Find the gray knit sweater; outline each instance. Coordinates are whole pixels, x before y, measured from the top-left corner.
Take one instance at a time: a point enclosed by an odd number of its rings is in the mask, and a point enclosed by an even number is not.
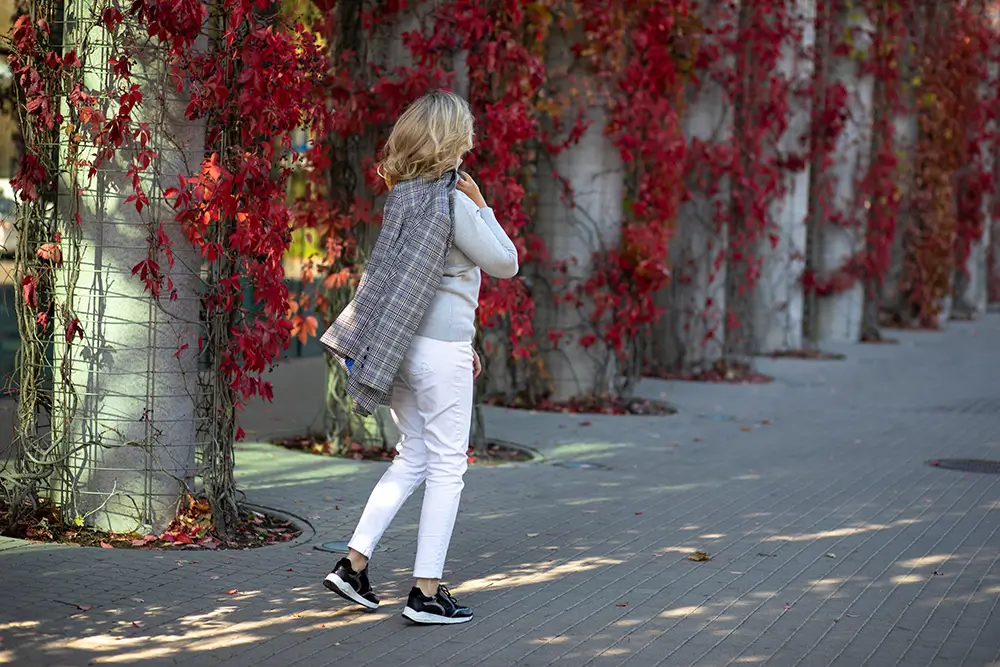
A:
[[[475,203],[464,193],[455,191],[454,242],[445,262],[444,276],[415,335],[446,341],[471,341],[475,335],[475,316],[479,298],[482,271],[493,277],[505,279],[515,277],[519,268],[516,248],[498,222],[491,208],[478,209]]]

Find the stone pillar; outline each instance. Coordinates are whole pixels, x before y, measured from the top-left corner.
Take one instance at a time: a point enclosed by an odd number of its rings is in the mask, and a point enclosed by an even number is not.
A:
[[[624,192],[624,169],[619,152],[605,134],[606,111],[595,102],[588,110],[589,127],[577,143],[538,168],[538,200],[535,227],[555,265],[565,267],[565,271],[544,269],[532,285],[536,308],[535,330],[542,349],[544,368],[552,389],[552,399],[560,401],[583,395],[611,393],[617,373],[617,365],[613,352],[599,340],[589,347],[580,344],[581,337],[594,333],[588,319],[594,303],[585,295],[580,306],[564,299],[592,275],[594,253],[616,247],[620,241]],[[548,342],[548,332],[563,332],[557,344]],[[568,201],[562,178],[573,188]]]
[[[150,123],[150,146],[159,156],[140,179],[151,204],[140,212],[126,198],[134,192],[127,170],[137,148],[128,143],[89,180],[86,167],[72,180],[73,169],[65,166],[59,186],[59,212],[65,260],[57,277],[58,301],[67,308],[56,313],[53,443],[66,458],[53,483],[55,497],[67,521],[82,520],[103,530],[160,532],[173,520],[181,496],[193,484],[198,427],[197,404],[199,388],[197,358],[200,310],[200,255],[186,238],[162,192],[178,184],[178,174],[197,174],[205,154],[206,123],[184,118],[188,100],[172,85],[163,49],[152,39],[134,61],[133,81],[141,86],[144,101],[132,113],[133,123]],[[66,4],[66,44],[87,44],[88,53],[80,53],[86,87],[103,92],[111,78],[108,58],[115,55],[108,33],[92,24],[90,3],[75,0]],[[152,232],[162,222],[174,259],[172,267],[162,253],[155,258],[178,294],[173,301],[165,284],[161,299],[152,298],[132,268],[147,259]],[[60,147],[62,164],[94,160],[98,151],[85,134],[76,148],[64,141]],[[83,333],[62,335],[76,318]],[[63,112],[68,121],[76,117],[64,99]],[[132,25],[131,35],[146,34],[139,25]],[[109,118],[117,107],[103,109]]]
[[[865,219],[864,202],[860,201],[856,189],[856,179],[867,171],[870,158],[873,105],[873,77],[863,72],[855,55],[832,56],[831,81],[838,82],[847,89],[848,118],[834,151],[834,163],[828,175],[832,183],[832,211],[847,220],[861,221]],[[846,290],[818,299],[817,323],[819,344],[860,341],[861,335],[864,295],[864,283],[860,280]],[[864,250],[864,228],[833,224],[827,221],[819,228],[821,246],[819,275],[828,275],[838,270],[855,254]],[[871,46],[867,35],[872,29],[869,18],[856,7],[843,19],[853,34],[853,49],[863,53]]]
[[[802,275],[805,267],[806,225],[809,203],[810,166],[808,161],[801,171],[785,174],[785,195],[774,202],[770,211],[777,228],[773,231],[776,243],[769,238],[762,239],[759,252],[762,259],[761,274],[755,290],[754,327],[757,351],[765,353],[802,347],[803,307]],[[795,83],[795,87],[809,82],[813,76],[814,64],[811,56],[815,43],[816,0],[788,0],[796,21],[798,42],[784,45],[780,67],[783,74]],[[789,94],[789,125],[778,147],[782,155],[808,155],[811,106],[811,100],[793,89]]]
[[[696,173],[700,166],[696,151],[732,143],[734,121],[731,104],[724,89],[706,72],[699,72],[700,84],[689,86],[684,116],[682,121],[689,154],[688,178],[691,185],[688,200],[682,204],[678,213],[676,234],[670,241],[670,265],[672,274],[669,287],[658,298],[658,304],[665,309],[650,345],[651,360],[655,365],[665,369],[698,372],[706,369],[722,358],[725,332],[726,300],[726,230],[717,222],[716,208],[730,203],[730,187],[728,181],[709,174],[699,179]],[[715,35],[726,35],[725,27],[736,30],[736,3],[718,3],[713,0],[699,2],[699,13],[704,23],[713,27]]]
[[[983,228],[981,238],[972,244],[965,268],[967,278],[957,283],[963,287],[962,293],[955,295],[963,308],[967,308],[972,316],[980,315],[986,311],[988,300],[988,259],[993,221],[995,194],[986,193],[981,204]],[[980,100],[987,101],[994,96],[994,88],[998,83],[998,69],[996,63],[990,63],[988,70],[988,79],[979,89]],[[984,170],[995,183],[997,166],[989,141],[981,147]],[[997,124],[995,119],[988,119],[987,133],[995,132]]]

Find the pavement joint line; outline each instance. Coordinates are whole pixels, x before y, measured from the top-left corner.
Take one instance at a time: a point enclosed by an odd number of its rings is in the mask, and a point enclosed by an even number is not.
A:
[[[753,496],[753,486],[747,485],[751,488],[747,489],[745,494],[735,498],[729,503],[722,507],[717,507],[709,516],[717,512],[722,512],[731,505],[736,504],[744,498]],[[688,517],[695,513],[703,507],[712,503],[712,499],[702,499],[702,503],[693,508],[677,519]],[[576,538],[570,544],[584,540],[587,538],[602,534],[607,529],[603,526],[599,526],[595,531],[583,537]],[[514,589],[506,589],[491,598],[487,598],[486,603],[498,599],[507,595],[513,593]],[[452,638],[458,635],[472,631],[473,624],[468,624],[458,631],[449,635]],[[352,667],[365,667],[375,661],[388,654],[381,654],[363,663],[357,663]],[[650,512],[648,517],[639,522],[639,526],[648,522],[655,520],[657,516],[655,512]],[[547,570],[543,570],[539,575],[544,575],[544,573],[558,567],[560,559],[553,559],[553,563]],[[592,519],[584,522],[584,525],[589,525],[597,523],[598,519]],[[604,545],[600,544],[596,544],[586,549],[584,553]],[[660,504],[661,505],[669,503],[670,497],[666,496]],[[499,613],[517,604],[516,602],[494,613]],[[522,555],[526,555],[535,550],[534,546]],[[534,591],[525,597],[530,597],[541,591]],[[496,633],[492,633],[483,639],[487,638]],[[631,530],[635,530],[636,526],[634,524]],[[655,539],[654,543],[663,540]],[[516,557],[508,560],[508,562],[516,559]],[[578,558],[580,553],[574,555]],[[460,588],[455,590],[460,593]],[[293,663],[286,667],[292,667]],[[430,648],[433,649],[438,647],[436,646]],[[303,657],[311,657],[311,655]]]
[[[801,623],[796,627],[795,631],[801,629],[822,607],[833,595],[837,591],[838,591],[845,585],[849,578],[854,576],[868,563],[884,549],[887,545],[892,543],[905,529],[905,526],[904,528],[896,532],[896,534],[881,547],[877,550],[858,568],[848,577],[833,591],[822,600],[820,602],[806,620]],[[808,592],[815,588],[816,584],[813,583],[802,591],[793,601],[789,603],[791,607],[794,607],[799,601],[803,599]],[[859,545],[851,551],[855,552],[859,551],[862,546],[874,539],[876,535],[876,531],[872,531],[868,535]],[[910,504],[904,507],[890,519],[890,523],[895,521],[914,505],[912,502]],[[835,571],[840,566],[840,562],[835,562],[823,575],[824,577]],[[736,657],[739,657],[745,654],[760,637],[746,646]],[[773,627],[780,619],[782,615],[778,615],[765,629],[764,632]],[[923,510],[920,516],[929,511],[930,511],[930,507],[925,505]],[[791,579],[793,580],[797,579],[799,575],[808,568],[804,568]],[[817,562],[820,562],[820,556],[809,565],[811,566]],[[949,490],[957,485],[957,481],[948,488]],[[838,540],[837,544],[844,540],[851,536],[845,536],[842,540]],[[731,632],[735,632],[739,625]],[[961,497],[955,501],[957,502],[961,499]],[[701,659],[704,655],[698,658]],[[923,494],[917,494],[918,496]]]
[[[392,615],[376,623],[372,629],[378,628],[380,626],[389,628],[389,635],[398,631],[398,620]],[[714,512],[721,512],[730,505],[738,503],[741,499],[752,496],[755,490],[749,484],[745,494],[735,498],[726,506],[717,508]],[[694,514],[703,507],[712,503],[711,499],[698,499],[702,502],[679,517],[679,519],[685,518]],[[533,551],[537,550],[537,546],[532,546],[520,554],[509,558],[500,565],[505,565],[529,554]],[[594,536],[599,535],[605,531],[604,526],[599,526],[596,530],[585,536],[576,538],[571,544],[581,541]],[[513,591],[508,589],[493,597],[485,600],[486,604]],[[639,524],[651,521],[655,518],[655,514],[650,511],[650,517],[644,520]],[[558,566],[557,559],[553,559],[553,565],[549,568],[539,574],[553,569]],[[597,523],[598,519],[593,519],[585,521],[583,525],[589,525]],[[519,543],[523,544],[531,542],[536,538],[526,538]],[[455,574],[474,565],[471,563],[465,568],[451,572]],[[389,598],[394,602],[403,602],[402,598]],[[353,667],[365,667],[368,663],[362,663]],[[666,503],[671,499],[667,496],[661,504]],[[568,518],[562,523],[570,523],[572,520]],[[311,657],[315,654],[311,654],[303,657],[303,659]],[[296,663],[293,662],[285,667],[291,667]],[[456,593],[460,593],[460,589],[456,587]],[[597,545],[590,548],[596,548]]]
[[[820,538],[814,538],[812,541],[801,548],[791,556],[784,560],[784,564],[788,564],[812,545],[817,542]],[[634,657],[639,655],[656,641],[659,637],[654,637],[651,641],[635,652],[628,658],[622,662],[623,665],[628,663]],[[821,519],[806,527],[802,530],[807,531],[813,528],[846,504],[842,503]],[[664,656],[664,660],[673,655],[691,640],[694,636],[693,634],[688,640],[675,647],[674,650]],[[842,524],[857,515],[866,506],[863,504],[841,522]],[[874,486],[892,474],[891,470],[864,489],[866,490]],[[770,570],[766,578],[757,583],[762,583],[781,570],[780,566]],[[851,536],[847,535],[836,541],[834,545],[839,544]],[[890,487],[886,487],[882,492],[875,496],[876,499],[881,497],[882,493],[887,493]],[[676,621],[672,627],[679,625],[685,619],[681,618]],[[637,629],[636,627],[626,635],[626,637]],[[716,594],[725,588],[721,587]],[[900,511],[897,515],[901,514],[905,509]],[[656,664],[662,664],[662,659],[661,662]],[[808,566],[802,570],[803,572]]]
[[[872,582],[886,573],[891,566],[896,563],[892,562],[882,570],[877,577],[873,577],[857,596],[855,596],[853,604],[871,588]],[[807,655],[821,643],[828,635],[833,626],[830,626],[804,655],[790,667],[797,667]],[[935,525],[936,521],[931,521],[920,534],[913,538],[913,539],[901,553],[904,552],[918,542],[918,540],[922,537]],[[860,625],[863,629],[866,621],[869,621],[881,607],[891,594],[890,590],[890,594],[885,596],[879,604]],[[973,485],[968,485],[962,495],[958,498],[949,506],[947,511],[954,507],[973,487]],[[852,576],[856,576],[867,562],[870,562],[873,557],[882,551],[888,544],[884,545],[853,573]],[[957,477],[948,488],[949,491],[956,486],[962,479]],[[945,534],[938,538],[932,547],[936,546],[950,531],[950,528]],[[843,652],[841,649],[828,664],[832,664]],[[931,509],[928,505],[921,514],[922,515]],[[989,489],[989,487],[980,496],[981,499]],[[765,667],[767,661],[760,666]],[[848,611],[852,605],[848,605]],[[928,549],[925,554],[930,551]]]
[[[939,656],[942,648],[946,645],[948,640],[953,634],[958,625],[958,623],[968,606],[968,602],[982,584],[982,583],[992,567],[984,571],[984,576],[980,578],[980,582],[967,599],[961,610],[956,617],[945,638],[931,657],[926,664],[931,665],[935,659]],[[979,554],[1000,530],[1000,525],[997,525],[991,532],[989,537],[983,544],[979,546],[974,554],[966,563],[959,574],[953,578],[951,583],[946,592],[946,596],[951,591],[972,562],[975,561]],[[927,626],[931,619],[937,611],[945,596],[941,596],[928,616],[924,623],[914,636],[914,638],[904,653],[900,655],[895,664],[898,665],[902,659],[911,649],[914,644],[916,638]],[[994,559],[992,564],[994,567],[1000,558],[1000,552]],[[981,519],[976,527],[982,523]],[[952,555],[956,555],[954,551]],[[926,583],[922,589],[926,587]]]
[[[806,498],[801,500],[798,504],[791,506],[787,507],[781,512],[773,516],[771,519],[772,522],[778,518],[782,516],[791,512],[798,506],[806,503],[815,496],[819,496],[826,492],[830,488],[836,484],[832,483],[814,492],[812,496],[807,496]],[[781,505],[786,499],[795,495],[795,491],[790,491],[784,496],[775,501],[770,505],[762,509],[767,510],[773,507]],[[714,575],[710,575],[689,589],[680,595],[675,598],[675,600],[679,599],[683,597],[688,594],[692,590],[703,583]],[[603,587],[597,590],[590,595],[588,599],[597,596],[599,593],[612,585],[611,582]],[[586,617],[570,628],[571,629],[580,623],[584,620],[586,620],[595,614],[602,610],[602,608],[596,608],[591,614]],[[877,480],[873,482],[866,488],[870,488],[870,486],[873,486],[890,474],[889,472],[884,472],[882,477]],[[759,548],[753,545],[749,549],[732,560],[737,560],[744,556],[755,548]],[[671,584],[675,583],[681,579],[689,573],[686,570],[685,573],[674,579]],[[551,617],[547,618],[543,625],[543,626],[551,622],[556,619],[558,615]],[[748,518],[736,525],[736,528],[749,522],[752,519]],[[721,549],[716,551],[716,556],[722,553],[727,547],[721,547]],[[657,575],[653,575],[649,577],[641,582],[640,585],[645,583]],[[542,648],[540,646],[535,649],[519,659],[523,659],[532,653],[538,648]],[[790,525],[794,523],[794,520],[785,526]],[[739,542],[741,538],[738,538],[734,541]],[[640,568],[636,568],[633,572],[642,567],[640,565]],[[871,474],[874,475],[874,471],[871,471]],[[652,598],[651,595],[647,600]],[[581,586],[583,583],[587,583],[582,581]],[[859,483],[862,480],[858,480]],[[660,589],[662,592],[663,588]],[[523,637],[523,636],[518,638],[519,639]],[[575,645],[579,646],[580,644]],[[860,478],[863,480],[864,478]]]
[[[832,483],[815,491],[811,494],[794,505],[787,507],[781,512],[772,517],[772,521],[792,512],[801,505],[808,503],[808,501],[817,496],[822,496],[826,491],[837,484]],[[680,580],[686,576],[689,572],[686,572],[665,585],[641,602],[640,604],[652,599],[661,593],[664,589]],[[696,588],[712,577],[712,574],[692,586],[681,594],[676,596],[671,600],[671,604],[687,595]],[[731,562],[736,561],[750,553],[755,548],[759,548],[759,541],[754,543],[746,550],[742,553],[731,559]],[[762,509],[767,510],[772,507],[779,506],[788,498],[794,496],[795,492],[789,492],[789,494],[777,500],[774,503]],[[879,478],[869,484],[865,489],[873,487],[880,481],[891,474],[883,471],[883,475]],[[561,658],[571,651],[583,644],[587,639],[578,643],[572,647],[570,647],[562,654],[557,659]],[[598,658],[609,649],[614,647],[617,643],[607,647],[594,657],[587,664]],[[628,632],[622,639],[626,638],[645,624],[645,623]],[[794,520],[785,524],[777,530],[782,530],[788,526],[792,525],[796,522]],[[733,527],[736,528],[747,523],[751,519],[747,519]],[[716,552],[715,556],[724,552],[727,547],[722,547],[722,550]],[[856,483],[860,483],[868,477],[863,477],[856,480]],[[648,581],[654,577],[650,577],[641,582],[640,586]],[[869,474],[874,477],[875,471],[871,470]],[[744,538],[738,538],[733,542],[737,543]],[[830,512],[835,513],[839,506]],[[595,614],[601,609],[597,609],[591,615]],[[847,489],[841,491],[841,493],[846,493]],[[570,628],[575,627],[580,624],[578,623]],[[554,660],[547,664],[553,664]],[[828,517],[823,517],[820,521]],[[778,551],[782,547],[778,547]]]

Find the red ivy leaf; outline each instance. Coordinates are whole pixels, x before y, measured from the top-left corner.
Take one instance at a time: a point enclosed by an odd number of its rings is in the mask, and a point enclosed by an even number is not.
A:
[[[25,303],[32,309],[38,309],[38,297],[37,292],[38,280],[36,276],[29,275],[22,278],[22,297]]]
[[[84,333],[80,320],[75,318],[66,325],[65,340],[67,343],[72,342],[73,338],[77,336],[82,340],[84,337]]]

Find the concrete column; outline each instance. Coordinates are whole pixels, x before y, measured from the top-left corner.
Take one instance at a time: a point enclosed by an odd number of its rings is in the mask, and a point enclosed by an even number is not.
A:
[[[593,253],[616,247],[620,240],[624,192],[624,169],[618,150],[604,133],[606,118],[604,108],[594,103],[588,110],[589,128],[576,144],[540,166],[538,172],[538,202],[535,223],[537,232],[544,242],[553,263],[564,267],[566,271],[546,269],[531,283],[536,305],[535,330],[542,349],[544,369],[552,388],[552,399],[560,401],[583,395],[611,392],[617,372],[614,353],[599,340],[588,348],[580,343],[581,337],[595,333],[588,320],[593,308],[592,300],[584,294],[581,305],[563,299],[574,292],[593,274]],[[564,332],[557,344],[548,343],[548,332]],[[563,178],[572,188],[571,198],[567,200],[563,182]]]
[[[848,120],[837,142],[834,154],[834,164],[828,175],[833,186],[832,212],[839,213],[846,220],[864,221],[864,202],[859,199],[856,187],[857,176],[865,173],[869,166],[873,115],[873,77],[863,72],[855,55],[834,56],[830,79],[846,87],[848,98]],[[858,280],[852,287],[818,300],[817,324],[819,344],[860,341],[864,298],[864,285]],[[820,275],[827,275],[839,269],[850,258],[864,249],[864,228],[839,225],[828,222],[820,227],[822,248],[820,260]],[[853,30],[853,49],[863,53],[871,46],[867,35],[872,28],[870,19],[855,7],[846,18],[847,28]]]
[[[730,205],[729,179],[707,176],[698,184],[694,175],[689,172],[690,196],[678,212],[676,233],[670,242],[671,283],[657,301],[666,311],[656,329],[650,348],[652,363],[668,369],[698,372],[709,367],[722,357],[725,332],[726,300],[726,231],[716,220],[717,207]],[[732,143],[733,117],[731,103],[724,89],[706,72],[700,72],[700,83],[689,87],[682,127],[691,152],[700,144],[715,145]],[[736,29],[737,2],[699,2],[699,12],[705,24],[712,26],[716,34],[725,34],[723,28]],[[698,169],[700,165],[694,158],[690,172]]]
[[[961,294],[956,295],[962,306],[969,309],[972,315],[980,315],[986,311],[988,299],[988,259],[993,221],[993,199],[995,195],[985,194],[981,205],[983,228],[981,238],[972,244],[965,268],[967,280],[958,283],[964,287]],[[979,89],[980,98],[984,101],[993,98],[993,89],[998,83],[998,69],[995,63],[991,63],[988,70],[988,79]],[[997,165],[990,145],[982,145],[981,150],[984,170],[995,182]],[[986,128],[988,133],[996,131],[996,119],[990,119]]]
[[[803,170],[785,175],[785,194],[771,206],[771,215],[776,224],[773,234],[776,238],[776,244],[769,238],[762,239],[759,252],[762,259],[761,274],[755,290],[755,330],[757,351],[765,353],[802,347],[803,307],[802,275],[805,267],[806,237],[806,221],[808,216],[810,167],[808,162]],[[780,67],[783,74],[794,82],[794,86],[807,85],[813,76],[814,64],[811,54],[815,44],[816,0],[789,0],[790,11],[794,12],[799,40],[784,46]],[[811,100],[793,90],[789,95],[789,125],[779,145],[779,151],[784,155],[795,154],[808,155],[808,140],[810,126]]]
[[[133,80],[141,86],[144,100],[132,113],[134,123],[149,122],[152,134],[149,144],[160,157],[140,179],[151,204],[140,213],[126,199],[133,191],[126,172],[134,155],[128,143],[89,180],[84,167],[75,182],[68,167],[61,173],[59,211],[65,261],[57,277],[58,300],[68,308],[56,315],[53,441],[66,458],[52,487],[67,520],[81,519],[104,530],[159,532],[174,518],[179,498],[193,482],[198,431],[197,401],[199,390],[197,359],[200,310],[200,257],[186,237],[161,193],[178,184],[178,174],[198,174],[205,151],[205,122],[185,119],[187,100],[171,82],[163,49],[153,40],[134,62]],[[107,59],[114,54],[108,33],[92,24],[90,3],[75,0],[66,6],[66,44],[87,46],[89,53],[80,53],[86,86],[102,92],[111,78]],[[170,301],[166,286],[161,300],[153,300],[132,268],[148,257],[150,233],[161,221],[175,257],[172,269],[163,254],[155,258],[179,296]],[[60,147],[63,164],[94,159],[98,151],[85,133],[77,150],[65,141]],[[79,319],[83,337],[62,335],[74,317]],[[63,113],[68,120],[75,117],[64,100]],[[131,34],[146,34],[136,24]],[[110,118],[117,106],[103,109]]]

